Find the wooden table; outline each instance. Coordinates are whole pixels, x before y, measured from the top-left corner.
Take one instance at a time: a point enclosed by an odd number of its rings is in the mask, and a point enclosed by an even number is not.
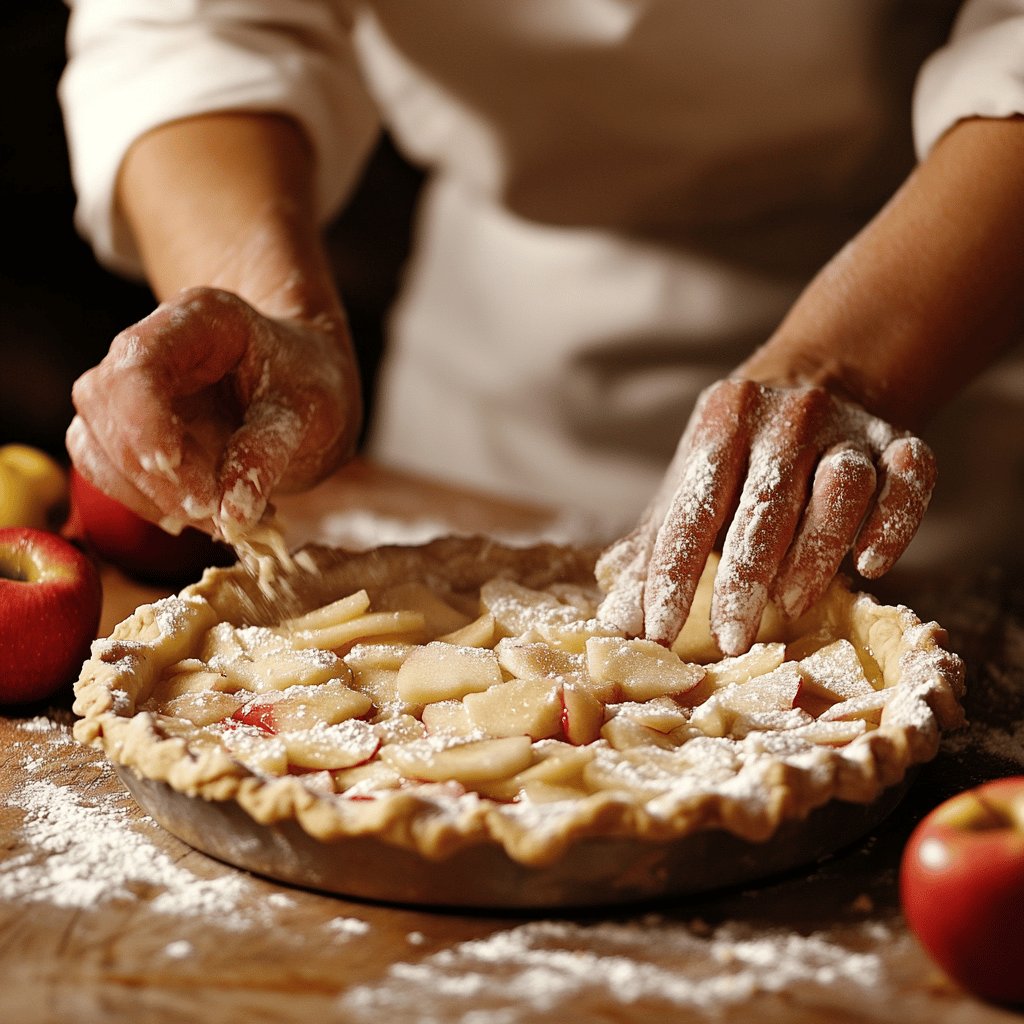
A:
[[[19,1024],[190,1022],[385,1022],[389,1024],[512,1024],[662,1021],[995,1024],[1024,1021],[1024,1015],[984,1005],[958,991],[933,968],[907,931],[900,914],[896,878],[901,849],[915,821],[940,799],[982,778],[1024,771],[1024,587],[992,571],[941,580],[893,581],[900,600],[949,627],[953,644],[969,661],[971,728],[948,739],[941,756],[924,770],[904,802],[870,837],[817,866],[752,888],[586,916],[512,916],[440,913],[351,902],[258,879],[207,858],[168,835],[136,808],[102,758],[71,739],[69,701],[9,713],[0,726],[0,1023]],[[284,503],[295,528],[311,535],[330,513],[332,540],[344,526],[337,510],[348,508],[367,527],[361,508],[375,509],[394,534],[447,522],[463,532],[495,528],[524,533],[552,524],[551,516],[357,465],[302,501]],[[140,586],[107,569],[104,630],[162,590]]]

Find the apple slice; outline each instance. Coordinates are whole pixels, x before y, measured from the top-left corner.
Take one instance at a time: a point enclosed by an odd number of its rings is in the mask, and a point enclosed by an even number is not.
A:
[[[840,639],[822,648],[798,662],[805,690],[816,696],[832,702],[845,700],[872,694],[876,690],[867,679],[854,645],[848,640]]]
[[[156,682],[150,701],[168,701],[185,694],[207,691],[225,691],[232,688],[232,684],[223,675],[209,670],[204,663],[195,659],[188,659],[171,667],[166,676]]]
[[[596,616],[601,600],[601,594],[593,585],[589,586],[563,581],[556,581],[546,586],[545,591],[562,603],[573,609],[577,617],[582,620],[591,620]]]
[[[319,723],[334,724],[366,714],[371,708],[370,697],[351,689],[338,679],[314,686],[294,686],[281,691],[271,691],[251,699],[236,711],[233,716],[238,721],[273,732],[280,732],[313,728]]]
[[[433,639],[463,628],[471,621],[470,617],[453,607],[436,594],[430,587],[419,581],[406,581],[389,587],[378,599],[375,604],[381,610],[401,611],[406,610],[421,613],[424,619],[426,637]]]
[[[423,738],[426,734],[426,730],[422,722],[417,718],[409,714],[402,713],[395,717],[382,719],[373,723],[374,728],[383,743],[401,743]]]
[[[618,750],[623,750],[639,747],[658,747],[668,749],[678,745],[670,734],[651,727],[629,716],[620,714],[608,719],[601,728],[600,735],[610,746]]]
[[[296,686],[315,686],[333,679],[350,680],[351,673],[347,665],[332,652],[318,649],[294,650],[283,647],[275,651],[225,660],[214,658],[209,661],[210,668],[225,676],[233,687],[259,693]]]
[[[664,734],[668,734],[689,723],[689,715],[671,698],[663,697],[644,702],[624,702],[608,708],[610,717],[627,718]]]
[[[468,716],[475,726],[490,736],[499,737],[526,735],[536,740],[556,736],[561,730],[561,684],[548,679],[534,678],[530,679],[515,679],[491,686],[485,691],[467,694],[463,700]]]
[[[374,637],[405,638],[415,641],[426,636],[426,623],[422,613],[413,611],[382,611],[363,614],[343,622],[321,628],[294,632],[290,637],[292,645],[297,648],[319,648],[332,651],[344,648],[352,643]]]
[[[495,635],[495,621],[492,614],[486,612],[459,629],[439,637],[440,640],[459,646],[482,648],[493,646]]]
[[[863,719],[870,724],[878,725],[884,709],[896,693],[895,689],[881,689],[862,696],[853,698],[833,704],[818,716],[818,720],[824,722]]]
[[[455,700],[446,700],[424,705],[421,715],[421,720],[429,734],[453,737],[464,737],[480,733],[480,728],[472,719],[463,701]]]
[[[731,734],[741,718],[745,721],[740,730],[746,732],[754,722],[764,725],[783,724],[778,718],[778,713],[792,711],[802,684],[802,676],[795,663],[787,662],[775,670],[744,683],[733,683],[716,692],[692,713],[689,723],[709,736],[725,736]]]
[[[469,785],[508,778],[527,768],[533,761],[532,743],[528,736],[510,736],[499,738],[476,740],[448,745],[422,740],[402,745],[386,745],[381,748],[380,757],[407,778],[434,782],[455,781]]]
[[[247,650],[242,644],[235,627],[230,622],[222,621],[212,626],[205,632],[196,658],[207,666],[212,662],[223,663],[247,654]]]
[[[399,696],[397,687],[398,671],[393,669],[378,668],[353,669],[352,688],[368,697],[372,702],[373,707],[378,714],[417,714],[422,705],[406,702]]]
[[[551,594],[529,588],[509,579],[499,578],[487,581],[481,588],[480,597],[482,606],[494,616],[497,630],[504,636],[520,637],[530,632],[536,624],[568,625],[578,622],[580,618],[579,611],[561,602]]]
[[[596,636],[586,642],[586,658],[590,676],[593,682],[615,684],[627,701],[644,701],[665,695],[683,695],[698,685],[705,675],[705,669],[699,666],[682,662],[676,654],[653,641]]]
[[[868,724],[862,717],[839,721],[813,721],[790,730],[790,734],[818,745],[835,746],[844,746],[868,731]]]
[[[561,702],[562,706],[561,719],[562,732],[569,743],[576,745],[586,745],[597,740],[605,720],[606,707],[587,687],[576,683],[565,683],[561,690]]]
[[[719,661],[705,666],[706,680],[714,691],[735,683],[745,683],[755,677],[769,673],[780,667],[786,659],[786,646],[780,642],[754,644],[747,653],[725,658]]]
[[[522,679],[544,679],[562,682],[587,683],[588,677],[585,656],[555,649],[545,643],[508,637],[500,640],[495,647],[495,653],[502,668],[512,676]]]
[[[164,715],[187,720],[198,726],[206,726],[230,716],[237,712],[243,703],[243,699],[235,694],[213,690],[186,692],[170,699],[159,702],[159,712]]]
[[[286,748],[289,765],[305,768],[333,770],[343,769],[366,763],[372,759],[380,746],[380,738],[370,724],[356,719],[350,719],[336,724],[319,723],[315,727],[279,734]]]
[[[397,671],[412,652],[417,649],[418,645],[399,641],[374,643],[366,642],[356,643],[344,654],[344,661],[356,672],[367,669],[384,669]]]
[[[280,628],[283,633],[305,632],[328,629],[362,615],[369,609],[370,599],[365,589],[353,593],[300,615],[285,619]]]
[[[270,735],[262,729],[239,723],[233,723],[231,727],[225,726],[232,719],[227,719],[221,731],[221,738],[223,743],[233,757],[252,772],[278,777],[285,774],[288,768],[288,755],[286,747],[279,737]]]
[[[332,774],[336,791],[350,798],[366,798],[379,792],[398,789],[403,784],[402,776],[393,768],[377,758],[348,768],[335,770]]]
[[[411,653],[398,671],[397,689],[400,697],[410,703],[425,704],[443,700],[460,699],[473,692],[482,691],[502,681],[502,674],[493,650],[458,646],[441,641],[433,641]]]

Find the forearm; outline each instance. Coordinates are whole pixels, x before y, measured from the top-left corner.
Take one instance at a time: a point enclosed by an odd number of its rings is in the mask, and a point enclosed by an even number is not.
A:
[[[967,121],[955,127],[935,148],[878,216],[815,277],[771,339],[738,369],[737,374],[767,384],[822,384],[900,427],[917,428],[1024,330],[1024,119]]]
[[[267,316],[312,320],[323,316],[340,317],[340,306],[320,238],[313,207],[313,155],[303,132],[288,119],[274,115],[227,113],[173,122],[142,136],[127,154],[118,183],[118,200],[139,248],[151,287],[161,301],[192,286],[210,286],[234,292]]]

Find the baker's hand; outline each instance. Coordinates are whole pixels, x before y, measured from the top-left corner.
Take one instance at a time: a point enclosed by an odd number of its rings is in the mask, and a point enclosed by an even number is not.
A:
[[[623,630],[668,645],[675,640],[688,615],[700,574],[723,526],[729,523],[713,594],[711,630],[724,654],[740,654],[753,644],[764,608],[771,598],[788,618],[798,616],[823,594],[850,550],[857,570],[869,579],[888,572],[910,541],[926,511],[936,476],[934,457],[925,443],[818,387],[776,388],[738,378],[716,383],[701,395],[661,490],[635,531],[609,548],[599,560],[598,575],[607,593],[600,615]]]
[[[354,450],[362,412],[358,377],[343,316],[310,321],[267,318],[232,293],[207,288],[188,289],[115,338],[106,357],[74,383],[73,400],[77,413],[67,433],[67,447],[76,466],[96,485],[143,516],[174,531],[188,524],[218,535],[242,532],[259,520],[273,491],[306,488],[323,478]]]

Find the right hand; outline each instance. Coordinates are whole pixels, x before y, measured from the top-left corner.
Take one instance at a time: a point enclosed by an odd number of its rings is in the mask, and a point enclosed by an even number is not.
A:
[[[722,528],[727,525],[712,603],[710,628],[724,655],[740,655],[754,642],[764,609],[771,598],[787,618],[796,618],[822,596],[849,551],[861,576],[874,580],[889,570],[911,540],[925,513],[936,478],[935,458],[922,440],[885,422],[854,402],[815,386],[773,386],[737,377],[718,382],[703,392],[660,490],[637,529],[604,552],[596,569],[607,594],[601,616],[625,631],[672,646],[686,620],[703,568]]]
[[[311,320],[267,318],[232,293],[209,288],[186,289],[114,339],[106,358],[76,381],[72,395],[77,414],[67,432],[67,449],[78,469],[97,486],[144,517],[175,531],[188,524],[219,536],[242,533],[259,521],[274,490],[301,490],[317,483],[354,452],[363,413],[358,373],[343,314]]]

